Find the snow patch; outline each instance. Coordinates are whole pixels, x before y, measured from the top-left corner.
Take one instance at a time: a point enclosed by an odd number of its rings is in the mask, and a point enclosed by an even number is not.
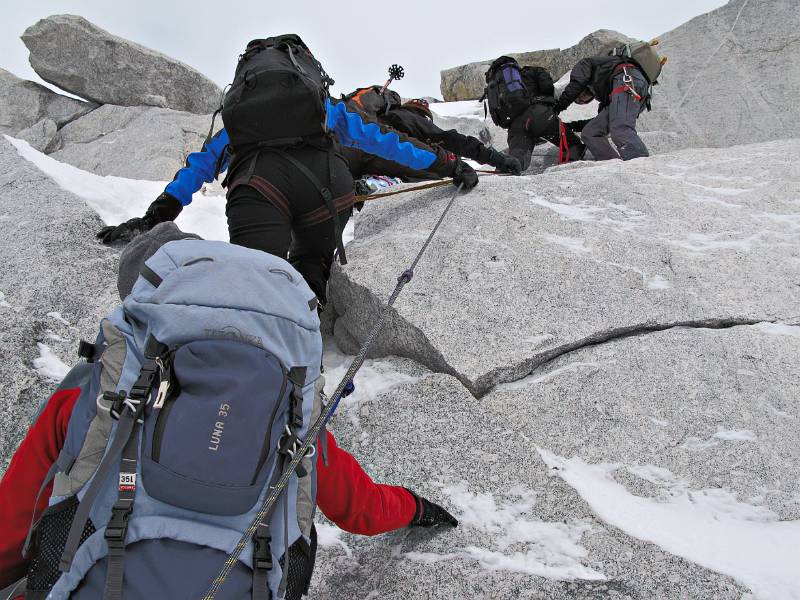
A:
[[[70,326],[70,322],[63,318],[60,312],[52,311],[53,312],[49,312],[45,315],[65,325]]]
[[[5,299],[5,296],[3,292],[0,292],[0,308],[7,308],[11,306]]]
[[[130,179],[112,176],[100,176],[58,161],[35,150],[25,141],[5,136],[23,158],[27,159],[64,189],[82,198],[100,217],[107,224],[115,225],[134,217],[142,216],[151,203],[164,189],[167,182],[158,182]],[[225,197],[221,188],[216,192],[209,192],[206,187],[194,194],[191,209],[184,210],[176,220],[176,224],[184,231],[195,233],[206,239],[228,241],[227,220],[225,214]]]
[[[718,431],[711,437],[725,441],[753,441],[757,439],[755,434],[751,431],[747,430],[726,430],[718,427]]]
[[[772,323],[764,322],[753,325],[755,328],[768,335],[789,336],[800,337],[800,325],[793,325],[782,323]]]
[[[321,547],[337,547],[343,550],[348,559],[353,557],[352,552],[348,545],[341,539],[342,530],[332,524],[322,523],[317,522],[315,526],[317,533],[317,544]]]
[[[467,100],[465,101],[458,101],[435,103],[431,103],[429,107],[434,114],[443,117],[469,118],[484,121],[484,108],[482,102],[475,100]]]
[[[572,486],[602,520],[636,538],[656,544],[666,551],[733,578],[752,589],[756,598],[763,600],[800,600],[800,571],[797,567],[797,549],[800,545],[800,521],[779,521],[777,515],[765,508],[738,501],[733,493],[720,489],[693,490],[665,469],[651,468],[637,473],[650,473],[650,480],[662,486],[664,493],[657,498],[641,497],[632,494],[612,477],[613,472],[623,467],[617,464],[588,464],[578,457],[567,459],[537,447],[539,454],[554,474]]]
[[[656,275],[646,281],[646,285],[648,289],[657,290],[663,290],[672,288],[672,284],[666,279],[660,275]]]
[[[544,234],[542,237],[548,241],[562,246],[575,253],[587,253],[591,250],[585,246],[585,240],[578,238],[565,237],[556,235]]]
[[[574,580],[579,579],[601,581],[607,579],[603,574],[582,564],[588,553],[580,544],[581,537],[592,530],[588,522],[576,521],[569,523],[541,521],[529,516],[537,498],[533,491],[520,488],[510,490],[510,499],[501,503],[490,493],[470,493],[464,484],[443,489],[456,509],[461,528],[469,528],[493,535],[497,549],[469,546],[447,554],[416,552],[405,553],[402,557],[416,562],[431,563],[452,560],[472,560],[478,562],[482,568],[493,571],[500,570],[522,573],[559,580]],[[516,549],[524,545],[524,551]]]
[[[41,376],[52,381],[59,382],[66,376],[70,369],[67,365],[62,362],[52,351],[49,346],[41,343],[37,343],[40,356],[34,359],[32,364],[35,371]]]
[[[546,382],[559,376],[565,373],[570,373],[583,368],[602,368],[603,363],[589,362],[581,362],[577,361],[541,374],[532,374],[517,381],[501,384],[496,387],[497,390],[518,390],[533,385]]]

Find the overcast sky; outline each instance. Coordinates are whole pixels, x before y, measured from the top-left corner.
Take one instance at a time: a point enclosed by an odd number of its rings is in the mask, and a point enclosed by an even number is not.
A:
[[[504,53],[570,46],[592,31],[602,28],[617,30],[633,37],[649,39],[670,30],[693,17],[725,4],[726,0],[664,0],[660,2],[628,2],[616,0],[512,0],[473,2],[406,0],[390,2],[351,0],[288,0],[217,0],[36,0],[24,2],[9,2],[0,21],[0,66],[21,77],[38,80],[27,61],[28,52],[18,36],[30,25],[49,14],[68,13],[81,15],[106,30],[186,62],[222,85],[230,82],[238,55],[250,39],[291,32],[300,34],[337,83],[333,91],[344,92],[372,83],[383,83],[389,64],[398,63],[405,67],[406,78],[395,87],[404,96],[440,95],[438,71],[464,63],[492,58]]]

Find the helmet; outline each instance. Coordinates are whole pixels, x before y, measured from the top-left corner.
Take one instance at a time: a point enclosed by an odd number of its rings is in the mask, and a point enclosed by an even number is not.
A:
[[[404,103],[402,106],[404,108],[415,111],[419,113],[433,122],[433,116],[431,110],[430,110],[428,101],[421,99],[413,99]]]

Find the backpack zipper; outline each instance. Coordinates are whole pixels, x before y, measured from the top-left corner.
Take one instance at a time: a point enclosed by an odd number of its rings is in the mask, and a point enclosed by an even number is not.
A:
[[[174,404],[176,396],[172,384],[172,360],[174,356],[174,351],[169,351],[163,359],[159,359],[159,363],[161,367],[161,377],[156,398],[153,404],[153,409],[158,411],[153,435],[151,457],[154,462],[158,462],[160,457],[161,441],[163,437],[169,415]]]
[[[271,432],[278,409],[284,404],[282,401],[287,389],[288,377],[286,373],[284,373],[282,385],[278,398],[278,402],[276,402],[267,428],[259,458],[251,483],[252,486],[257,479],[260,472],[269,454],[271,442]]]

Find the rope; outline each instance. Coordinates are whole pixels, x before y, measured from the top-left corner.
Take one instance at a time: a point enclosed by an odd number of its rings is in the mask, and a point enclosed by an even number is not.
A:
[[[288,485],[290,477],[310,448],[315,443],[320,433],[335,411],[340,401],[343,390],[362,366],[369,348],[379,333],[392,307],[405,285],[411,281],[416,267],[461,191],[464,184],[460,184],[452,196],[419,252],[408,269],[399,276],[395,287],[387,302],[386,307],[334,392],[332,400],[310,428],[303,443],[294,454],[279,479],[265,499],[260,509],[242,536],[220,571],[203,597],[203,600],[214,600],[221,587],[235,566],[245,548],[251,541],[259,525],[271,512],[283,490]]]
[[[447,185],[453,182],[449,179],[438,181],[417,186],[405,188],[396,191],[359,195],[354,196],[354,203],[371,201],[386,197],[409,192],[417,191],[439,187]],[[498,175],[502,176],[507,175],[495,170],[485,170],[475,169],[476,173],[487,175]]]
[[[388,192],[374,194],[360,195],[356,195],[354,198],[354,202],[362,202],[376,200],[380,198],[404,193],[439,187],[451,184],[453,180],[448,179],[444,180],[438,181],[417,186],[406,188],[399,190]]]

